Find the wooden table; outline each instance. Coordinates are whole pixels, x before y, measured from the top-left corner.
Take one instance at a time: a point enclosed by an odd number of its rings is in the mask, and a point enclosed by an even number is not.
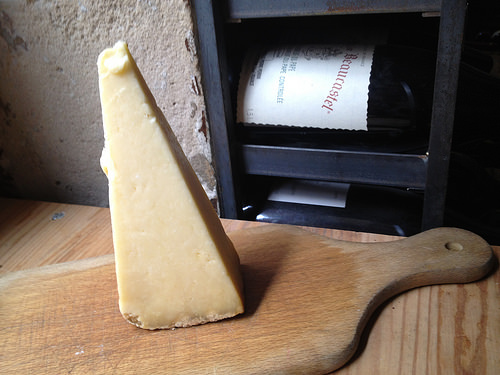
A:
[[[368,325],[358,352],[348,364],[335,373],[338,374],[500,374],[500,273],[497,267],[494,273],[479,282],[462,285],[441,285],[415,289],[390,300],[379,309]],[[113,253],[109,209],[95,207],[0,198],[0,274],[52,264],[89,258]],[[387,241],[397,237],[317,228],[307,228],[311,231],[337,239],[366,242]],[[239,229],[266,224],[229,220],[221,220],[227,232]],[[2,351],[0,342],[0,372],[2,373]],[[500,255],[500,247],[493,246],[498,259]]]

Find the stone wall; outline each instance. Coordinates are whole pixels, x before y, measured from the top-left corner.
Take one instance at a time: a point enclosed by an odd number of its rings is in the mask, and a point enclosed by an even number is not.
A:
[[[189,0],[51,0],[0,1],[0,195],[32,199],[103,206],[108,204],[107,181],[99,166],[99,159],[103,145],[102,119],[99,98],[96,59],[99,53],[119,40],[126,41],[160,107],[165,114],[210,198],[216,201],[216,191],[200,76]]]

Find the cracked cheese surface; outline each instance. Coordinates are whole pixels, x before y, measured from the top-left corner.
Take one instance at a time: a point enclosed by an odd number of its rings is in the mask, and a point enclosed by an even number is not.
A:
[[[124,42],[117,42],[114,47],[103,51],[98,58],[99,84],[104,127],[105,145],[101,159],[101,165],[108,178],[109,194],[120,311],[129,322],[142,328],[151,329],[181,327],[199,324],[230,317],[243,312],[243,288],[238,256],[224,231],[219,219],[165,118],[155,101]]]

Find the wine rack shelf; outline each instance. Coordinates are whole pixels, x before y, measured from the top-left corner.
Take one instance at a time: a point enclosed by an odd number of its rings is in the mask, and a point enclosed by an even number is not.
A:
[[[466,11],[466,0],[447,0],[403,1],[395,0],[361,1],[338,0],[324,1],[300,1],[296,0],[276,1],[257,0],[253,1],[231,0],[216,2],[201,0],[192,0],[199,41],[199,54],[212,146],[212,150],[218,186],[220,215],[224,218],[243,219],[242,187],[244,175],[254,175],[284,177],[404,187],[423,190],[423,200],[421,230],[443,225],[448,171],[462,40]],[[262,145],[240,142],[235,133],[234,98],[230,87],[228,62],[232,55],[225,43],[226,23],[239,23],[243,19],[290,18],[302,16],[323,17],[341,17],[345,15],[382,14],[388,13],[421,13],[439,16],[436,70],[430,134],[425,152],[413,155],[409,154],[339,150],[327,148],[308,148]]]
[[[377,13],[425,12],[439,12],[441,9],[441,1],[436,0],[416,1],[381,0],[363,1],[341,0],[319,1],[285,0],[272,1],[264,0],[243,1],[241,0],[227,0],[227,12],[230,18],[234,19],[253,18],[283,17],[298,16],[333,15]]]

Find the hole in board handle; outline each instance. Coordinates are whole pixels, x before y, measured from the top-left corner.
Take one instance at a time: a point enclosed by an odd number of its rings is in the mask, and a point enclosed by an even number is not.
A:
[[[445,244],[446,249],[447,249],[451,251],[460,251],[464,249],[463,245],[457,242],[450,241]]]

